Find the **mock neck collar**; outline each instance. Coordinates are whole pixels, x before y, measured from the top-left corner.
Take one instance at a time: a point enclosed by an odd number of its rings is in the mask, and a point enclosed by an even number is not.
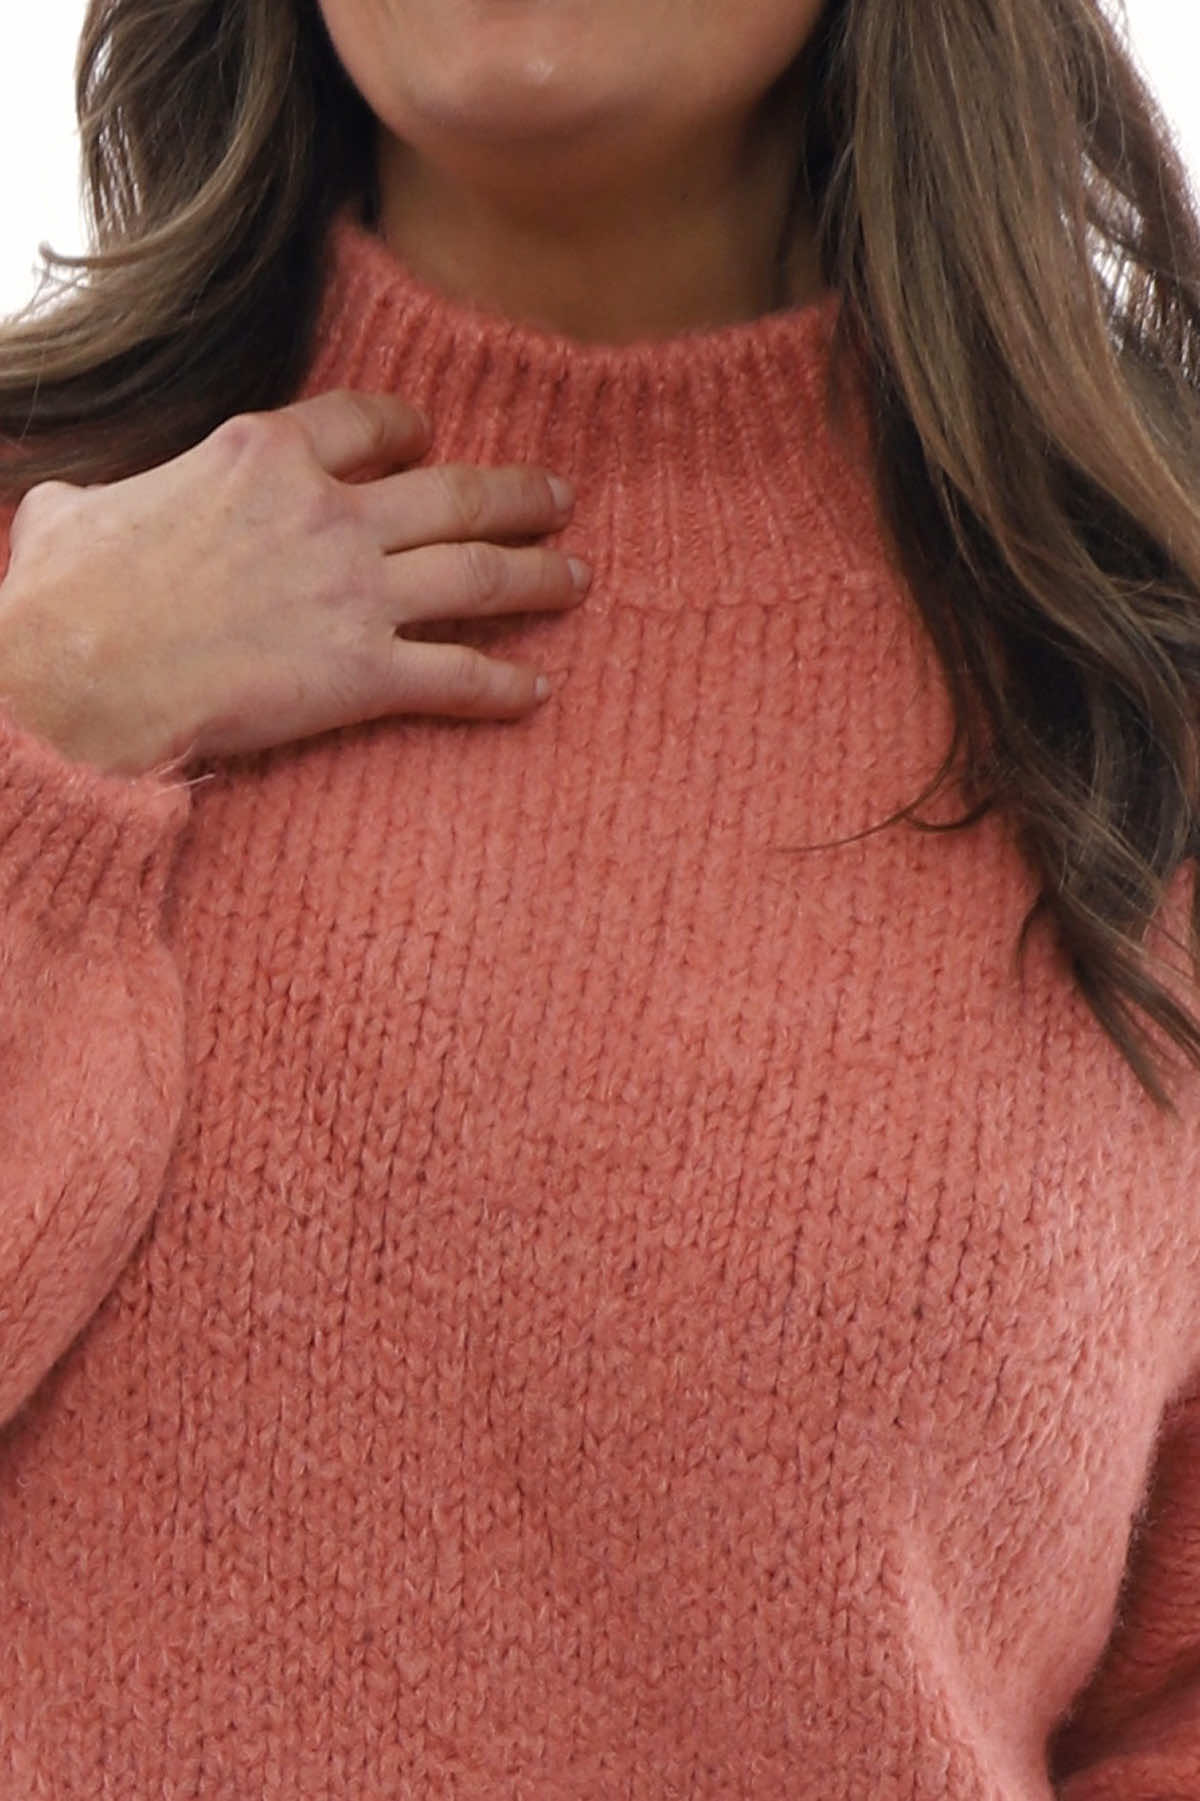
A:
[[[831,288],[809,303],[749,321],[616,346],[581,342],[534,325],[516,322],[427,286],[347,205],[334,217],[327,240],[325,280],[313,356],[302,395],[340,387],[397,393],[426,410],[433,424],[433,460],[538,461],[586,486],[610,470],[620,489],[641,487],[652,507],[670,512],[670,489],[711,495],[714,505],[760,511],[764,495],[772,512],[833,530],[847,559],[856,560],[865,538],[874,539],[874,507],[866,472],[862,392],[856,388],[852,414],[860,448],[850,457],[831,439],[824,384],[841,296]],[[747,530],[767,529],[768,520],[747,518]]]

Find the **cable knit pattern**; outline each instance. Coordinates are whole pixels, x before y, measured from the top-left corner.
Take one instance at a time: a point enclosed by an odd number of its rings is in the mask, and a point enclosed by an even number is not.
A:
[[[1015,938],[1036,886],[999,818],[944,837],[898,826],[854,838],[915,795],[946,750],[950,706],[914,604],[888,566],[864,463],[829,434],[822,385],[837,298],[745,325],[615,350],[574,344],[429,292],[347,213],[335,223],[317,352],[305,387],[398,391],[432,413],[437,460],[541,461],[578,484],[572,542],[595,562],[594,590],[578,612],[457,627],[470,641],[523,655],[565,678],[550,704],[516,725],[383,719],[217,766],[200,782],[103,777],[0,718],[0,1794],[11,1801],[1095,1801],[1195,1801],[1200,1795],[1200,1250],[1195,1082],[1184,1081],[1178,1125],[1155,1113],[1040,931],[1018,973]]]

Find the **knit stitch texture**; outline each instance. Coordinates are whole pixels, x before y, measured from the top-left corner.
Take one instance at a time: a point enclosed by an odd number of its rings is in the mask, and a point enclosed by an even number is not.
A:
[[[457,628],[566,678],[544,709],[515,725],[387,718],[212,766],[211,780],[122,779],[73,763],[0,712],[0,1799],[50,1801],[1197,1801],[1200,1793],[1200,1233],[1195,1084],[1183,1086],[1180,1124],[1157,1115],[1039,931],[1018,974],[1015,937],[1037,887],[1000,818],[943,836],[901,825],[854,838],[916,795],[947,749],[950,705],[913,601],[887,562],[865,467],[830,436],[822,386],[836,297],[748,324],[615,350],[575,344],[432,293],[346,213],[335,224],[316,356],[304,388],[399,392],[431,413],[435,460],[542,462],[578,486],[571,541],[595,563],[594,589],[577,612]]]

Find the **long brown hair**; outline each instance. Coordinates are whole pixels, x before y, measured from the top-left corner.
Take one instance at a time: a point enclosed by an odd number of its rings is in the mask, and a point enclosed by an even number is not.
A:
[[[1118,29],[1096,0],[830,0],[793,72],[797,187],[817,221],[823,277],[842,294],[830,387],[832,412],[837,359],[852,347],[869,369],[873,471],[885,533],[946,670],[957,726],[935,780],[897,816],[923,829],[961,829],[994,805],[1006,808],[1042,888],[1019,941],[1040,917],[1052,924],[1087,1002],[1157,1104],[1174,1114],[1151,1025],[1200,1066],[1200,1019],[1152,970],[1146,934],[1177,874],[1198,855],[1200,634],[1200,223],[1180,157]],[[333,212],[354,197],[372,218],[376,121],[342,69],[312,0],[89,0],[75,68],[91,255],[70,258],[41,247],[48,264],[83,271],[46,307],[0,327],[0,503],[43,480],[110,481],[179,455],[233,413],[287,404],[307,371],[322,281],[320,249]],[[915,817],[957,770],[969,813],[948,827]],[[1188,981],[1200,974],[1200,883],[1191,895]]]

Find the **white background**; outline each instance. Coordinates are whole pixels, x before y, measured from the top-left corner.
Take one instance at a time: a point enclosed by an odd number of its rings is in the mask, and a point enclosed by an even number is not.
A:
[[[33,297],[40,268],[38,242],[48,240],[55,249],[70,252],[84,249],[84,233],[78,201],[77,143],[73,108],[73,62],[84,0],[38,0],[35,7],[21,8],[19,24],[10,13],[0,66],[0,168],[3,172],[3,202],[0,208],[0,314],[14,312]],[[1195,0],[1125,0],[1132,41],[1200,188],[1200,97],[1197,93],[1200,64],[1200,9]]]

